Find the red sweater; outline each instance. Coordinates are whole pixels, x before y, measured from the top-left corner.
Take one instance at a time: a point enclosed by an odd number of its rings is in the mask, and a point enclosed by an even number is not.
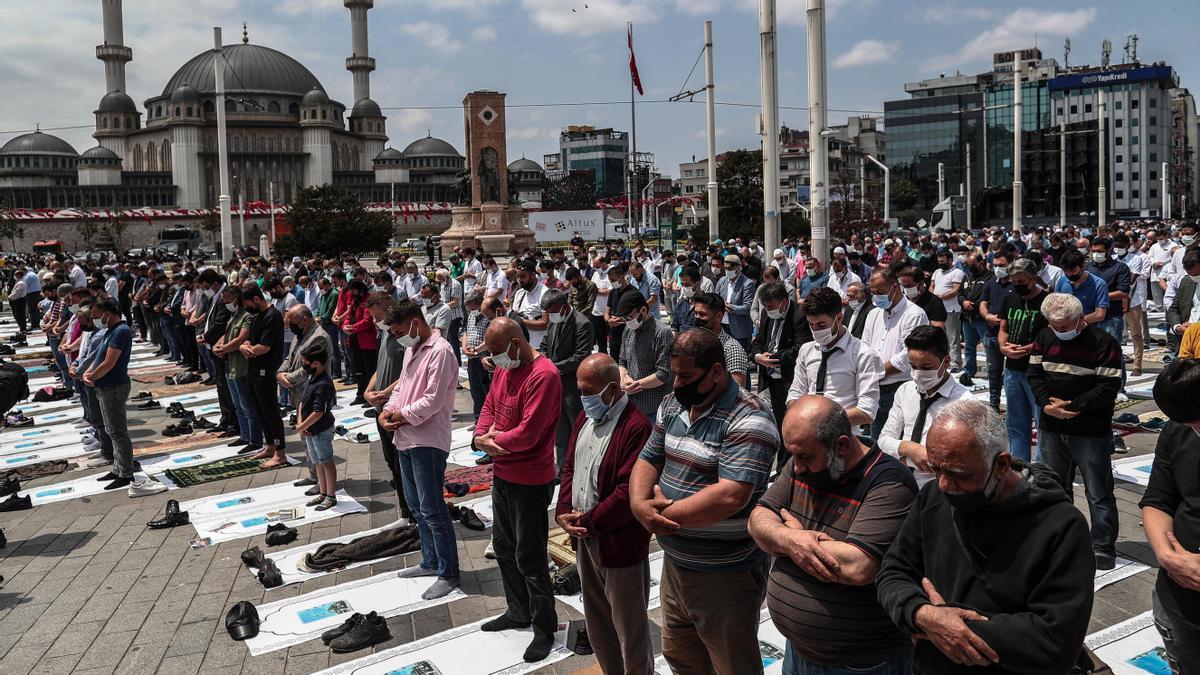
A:
[[[514,483],[525,485],[543,485],[553,482],[556,476],[555,455],[556,426],[560,415],[563,397],[561,379],[557,369],[548,358],[540,356],[531,363],[511,370],[497,368],[475,429],[475,436],[484,434],[493,426],[500,432],[493,440],[511,454],[494,456],[493,472],[496,477]]]

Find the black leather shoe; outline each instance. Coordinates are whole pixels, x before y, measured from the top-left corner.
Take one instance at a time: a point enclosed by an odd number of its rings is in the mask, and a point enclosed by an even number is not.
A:
[[[330,642],[330,647],[333,653],[345,653],[360,650],[386,641],[392,638],[385,619],[377,615],[373,617],[366,616],[343,634]]]
[[[195,429],[213,429],[215,426],[215,424],[206,419],[207,418],[196,418],[192,425]]]
[[[493,456],[486,454],[476,460],[475,464],[480,466],[490,464],[493,462]]]
[[[252,567],[257,569],[261,569],[265,561],[265,557],[261,549],[256,546],[254,546],[241,553],[241,561],[248,567]]]
[[[111,471],[95,479],[99,482],[103,482],[110,481],[118,477],[116,474]]]
[[[245,455],[258,452],[262,449],[262,445],[247,444],[243,448],[238,451],[237,455]]]
[[[27,496],[22,497],[16,494],[15,493],[0,503],[0,512],[6,512],[32,509],[31,497]]]
[[[482,531],[486,529],[485,525],[476,513],[471,508],[461,508],[459,522],[465,527],[470,530],[478,531]]]
[[[161,518],[147,522],[147,527],[151,529],[162,529],[189,524],[189,519],[188,512],[180,510],[178,502],[174,498],[167,501],[165,516]]]
[[[182,423],[169,425],[162,432],[164,436],[175,437],[189,435],[194,432],[191,425],[185,422],[180,422]]]
[[[347,632],[359,622],[367,616],[356,612],[350,616],[347,620],[337,626],[322,633],[321,639],[326,646],[335,639],[343,635]],[[376,615],[376,612],[372,611],[370,615]]]
[[[9,495],[16,494],[20,488],[20,483],[18,479],[10,477],[0,484],[0,497],[5,497]]]
[[[286,526],[281,523],[277,523],[267,527],[266,542],[269,546],[276,546],[285,545],[292,542],[297,538],[298,534],[297,530]]]
[[[261,584],[268,589],[277,587],[283,584],[282,576],[280,571],[270,558],[264,559],[262,567],[260,568],[257,576]]]
[[[133,401],[134,400],[138,400],[138,401],[152,398],[152,394],[148,391],[141,391],[131,397]]]
[[[152,399],[148,399],[136,406],[137,410],[145,410],[158,409],[162,407],[160,403]]]

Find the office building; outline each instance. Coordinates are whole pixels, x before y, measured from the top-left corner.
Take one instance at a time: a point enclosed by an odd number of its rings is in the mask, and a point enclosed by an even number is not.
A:
[[[547,170],[559,170],[567,172],[579,170],[592,171],[595,175],[597,199],[608,199],[624,195],[626,191],[626,180],[625,171],[630,149],[628,133],[609,128],[597,129],[591,126],[573,126],[566,127],[561,133],[559,141],[560,150],[557,163],[552,163],[549,156],[545,157]]]

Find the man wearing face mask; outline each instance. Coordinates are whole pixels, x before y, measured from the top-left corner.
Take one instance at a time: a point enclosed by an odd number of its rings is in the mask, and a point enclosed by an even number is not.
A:
[[[787,639],[783,673],[817,672],[828,673],[868,672],[892,675],[910,674],[912,645],[908,635],[897,629],[878,601],[874,581],[884,555],[901,526],[918,489],[909,471],[877,447],[855,436],[844,408],[822,396],[803,396],[789,409],[783,427],[783,446],[790,457],[780,478],[771,485],[751,514],[748,529],[760,549],[776,556],[770,579],[767,605],[775,624]]]
[[[959,299],[962,312],[964,369],[958,381],[965,386],[971,387],[978,368],[977,352],[979,344],[985,340],[987,333],[987,323],[980,314],[979,307],[984,297],[984,291],[994,276],[984,261],[983,256],[976,251],[966,255],[967,274],[960,289]]]
[[[861,338],[867,317],[873,305],[869,300],[869,295],[864,283],[852,284],[848,287],[845,305],[843,312],[843,324],[855,338]]]
[[[930,291],[942,302],[946,317],[944,324],[949,343],[953,370],[960,370],[962,366],[961,344],[962,340],[962,316],[959,295],[965,273],[953,264],[953,255],[949,248],[942,248],[937,253],[938,269],[932,274]]]
[[[1011,267],[1012,292],[1006,298],[1001,312],[1002,318],[998,339],[1002,353],[1006,358],[1004,383],[1006,407],[1005,421],[1009,439],[1009,451],[1012,456],[1025,462],[1031,461],[1032,441],[1032,430],[1040,416],[1040,409],[1028,379],[1028,365],[1034,339],[1048,325],[1041,307],[1048,294],[1037,282],[1036,263],[1026,256],[1015,260]]]
[[[988,673],[1070,673],[1081,655],[1092,609],[1094,578],[1085,521],[1051,473],[1040,464],[1028,465],[1011,459],[999,415],[980,401],[964,398],[945,407],[928,433],[928,460],[937,477],[936,484],[921,491],[886,554],[876,581],[879,601],[896,626],[914,638],[913,672],[952,675],[984,667]]]
[[[879,357],[884,369],[884,376],[879,385],[879,405],[871,427],[871,437],[877,439],[882,432],[897,391],[903,383],[910,379],[904,341],[915,328],[930,323],[924,311],[904,296],[896,277],[890,269],[882,268],[872,273],[869,283],[873,308],[867,318],[862,340]]]
[[[522,316],[530,333],[530,345],[537,349],[544,337],[550,320],[543,315],[540,302],[547,287],[538,280],[536,264],[530,259],[520,260],[517,266],[516,279],[517,287],[512,298],[511,309]]]
[[[653,659],[647,611],[650,583],[648,554],[650,534],[631,515],[627,488],[633,467],[653,427],[620,389],[618,365],[606,354],[593,354],[581,361],[577,373],[577,387],[582,396],[583,413],[573,419],[568,450],[562,465],[555,520],[570,536],[576,554],[589,641],[602,670],[608,673],[652,673]]]
[[[1105,283],[1109,304],[1103,320],[1094,325],[1109,334],[1120,344],[1123,340],[1124,326],[1124,315],[1131,298],[1132,286],[1132,275],[1129,267],[1123,262],[1113,259],[1110,253],[1111,241],[1104,238],[1096,238],[1091,243],[1090,263],[1087,268],[1089,275],[1096,277]]]
[[[1098,569],[1112,569],[1115,563],[1118,528],[1118,512],[1114,496],[1111,457],[1113,446],[1111,426],[1115,401],[1120,387],[1123,357],[1120,347],[1109,334],[1084,322],[1080,300],[1068,294],[1054,292],[1042,302],[1042,311],[1049,325],[1035,337],[1030,355],[1028,377],[1038,404],[1042,409],[1038,434],[1040,459],[1057,474],[1060,484],[1069,495],[1077,468],[1081,474],[1089,507],[1093,549]]]
[[[931,326],[919,326],[905,339],[906,357],[911,369],[912,380],[903,384],[897,392],[885,426],[878,440],[879,447],[888,454],[897,458],[913,472],[919,487],[932,480],[933,475],[929,467],[926,445],[926,436],[938,414],[950,403],[970,396],[970,391],[950,377],[948,343],[943,331]]]
[[[716,291],[725,303],[726,310],[722,320],[731,336],[737,340],[744,350],[749,350],[753,325],[750,318],[750,310],[754,300],[756,283],[753,279],[742,273],[742,260],[739,256],[731,254],[724,257],[725,275],[718,281]]]
[[[727,331],[721,322],[726,307],[717,293],[700,293],[692,298],[695,317],[695,328],[707,329],[717,335],[724,352],[724,363],[727,374],[740,386],[747,387],[750,364],[748,356],[741,346]]]
[[[319,326],[307,305],[297,303],[284,316],[286,328],[294,337],[286,356],[280,366],[276,376],[276,381],[289,395],[290,404],[295,408],[299,402],[299,397],[309,379],[309,373],[303,367],[302,354],[311,346],[320,345],[328,356],[332,350],[332,342],[326,332]],[[309,469],[309,477],[312,481],[313,490],[309,490],[308,496],[316,496],[320,491],[316,489],[316,476],[314,467],[310,464]]]
[[[248,360],[247,380],[256,414],[262,427],[264,446],[253,458],[269,460],[263,465],[267,469],[286,465],[283,422],[280,416],[275,390],[278,386],[276,376],[284,356],[283,318],[275,307],[264,298],[261,290],[252,282],[248,282],[242,292],[245,310],[253,316],[247,340],[239,345],[239,353]]]
[[[761,292],[763,309],[755,338],[752,342],[753,358],[758,367],[757,380],[759,393],[767,390],[777,425],[781,425],[787,406],[788,389],[794,379],[798,353],[806,343],[813,341],[813,335],[805,316],[804,307],[789,299],[789,294],[783,283],[776,281],[763,286]]]
[[[793,380],[787,394],[786,404],[790,406],[793,402],[806,395],[822,395],[843,407],[852,425],[856,427],[871,424],[878,410],[879,400],[879,382],[884,376],[883,366],[878,356],[848,330],[842,317],[840,297],[831,288],[815,292],[805,301],[804,314],[814,339],[802,346],[798,353]]]
[[[1131,290],[1123,320],[1124,325],[1127,326],[1133,347],[1132,376],[1142,376],[1142,371],[1145,336],[1148,332],[1148,324],[1145,310],[1148,296],[1148,280],[1151,270],[1150,258],[1139,250],[1137,246],[1131,246],[1129,237],[1124,233],[1120,233],[1113,238],[1112,254],[1115,260],[1125,264],[1129,269],[1131,277]]]
[[[948,313],[942,300],[930,292],[925,281],[925,272],[913,265],[908,265],[901,270],[898,275],[901,291],[908,300],[924,310],[931,325],[944,330]]]
[[[746,523],[767,484],[780,438],[767,403],[734,383],[724,366],[721,343],[712,331],[693,329],[680,334],[669,351],[675,389],[662,403],[659,420],[633,469],[629,490],[631,512],[647,531],[656,535],[665,553],[662,573],[663,655],[674,672],[731,674],[762,672],[757,636],[759,610],[766,592],[769,561],[747,532]]]
[[[661,401],[669,393],[672,381],[668,353],[673,337],[670,328],[650,316],[648,302],[639,292],[631,292],[622,297],[616,313],[624,322],[623,340],[618,361],[621,373],[621,389],[630,396],[633,403],[652,423],[656,418]]]
[[[590,322],[569,304],[567,294],[558,289],[549,289],[542,295],[541,306],[549,321],[547,333],[539,349],[557,368],[562,382],[563,404],[556,431],[556,461],[561,472],[571,437],[571,429],[582,408],[579,390],[576,383],[576,373],[580,363],[592,353],[592,335]]]
[[[458,366],[451,347],[438,331],[426,322],[419,306],[411,300],[400,300],[389,311],[390,330],[406,353],[399,377],[379,417],[379,422],[386,433],[393,433],[407,503],[421,535],[421,563],[399,571],[400,578],[437,577],[437,581],[421,595],[423,599],[430,600],[444,596],[459,586],[460,575],[455,531],[443,498],[446,462],[451,442],[451,421],[458,380]]]
[[[83,383],[94,390],[88,396],[95,396],[103,424],[99,432],[103,455],[113,457],[113,465],[108,473],[97,479],[106,483],[104,490],[112,490],[130,486],[129,495],[136,496],[161,491],[145,482],[133,483],[133,475],[136,468],[127,421],[126,408],[130,390],[128,367],[132,346],[132,330],[123,322],[118,301],[106,299],[93,304],[92,314],[95,325],[106,330],[90,363],[82,375]]]
[[[1063,253],[1061,262],[1064,272],[1064,276],[1053,290],[1054,292],[1071,294],[1079,300],[1083,309],[1083,317],[1088,325],[1097,325],[1104,321],[1110,305],[1109,291],[1106,282],[1088,270],[1084,254],[1069,250]]]
[[[994,277],[984,286],[979,304],[979,312],[987,327],[984,344],[988,374],[988,392],[990,404],[998,412],[1003,386],[1003,369],[1004,357],[1000,351],[998,337],[1002,310],[1005,300],[1011,289],[1011,282],[1009,278],[1010,264],[1016,256],[1012,249],[1005,248],[996,252],[993,258],[993,267]]]
[[[413,300],[420,307],[426,321],[429,325],[443,335],[447,335],[449,330],[450,316],[450,309],[442,300],[439,287],[435,284],[427,283],[421,287],[419,294]]]
[[[833,258],[830,265],[832,273],[829,275],[827,283],[828,287],[834,289],[844,299],[846,298],[849,285],[857,282],[861,284],[862,280],[859,275],[849,269],[849,265],[846,257],[842,255],[838,255]]]
[[[474,433],[473,447],[493,457],[493,544],[508,607],[502,616],[482,624],[481,631],[490,632],[533,626],[534,637],[524,655],[525,661],[534,662],[546,657],[554,643],[557,618],[546,563],[547,509],[551,501],[556,471],[554,454],[555,428],[562,410],[562,384],[557,368],[523,338],[520,327],[513,320],[501,316],[490,321],[483,344],[496,368],[494,378]]]

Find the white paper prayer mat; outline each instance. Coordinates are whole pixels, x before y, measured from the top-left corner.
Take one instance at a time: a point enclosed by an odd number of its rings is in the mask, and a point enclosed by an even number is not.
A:
[[[388,525],[309,544],[276,552],[269,549],[263,553],[272,560],[281,573],[283,583],[278,588],[334,573],[388,560],[391,556],[352,563],[342,568],[325,572],[305,572],[298,569],[297,564],[304,556],[315,551],[323,545],[331,543],[348,543],[358,538],[375,534],[401,526],[397,522]],[[258,569],[246,567],[250,574],[257,577]]]
[[[760,612],[758,635],[760,654],[765,675],[775,675],[781,673],[787,641],[778,630],[771,619],[768,610],[764,608]],[[672,675],[672,671],[668,665],[665,657],[660,654],[656,658],[654,664],[656,675]]]
[[[1152,612],[1148,611],[1133,618],[1092,634],[1086,638],[1085,643],[1103,661],[1109,665],[1115,675],[1169,675],[1171,671],[1166,659],[1161,637],[1155,627]]]
[[[265,604],[257,607],[260,623],[258,636],[244,641],[252,655],[259,655],[292,646],[318,637],[324,632],[341,624],[356,612],[364,614],[374,611],[384,617],[406,614],[433,606],[448,603],[468,596],[459,589],[435,600],[423,600],[420,594],[436,581],[436,577],[401,578],[393,571]],[[445,673],[458,673],[452,670]]]
[[[1105,571],[1097,570],[1095,574],[1095,579],[1094,592],[1098,592],[1102,588],[1135,575],[1143,571],[1150,569],[1147,565],[1120,557],[1117,557],[1114,569]]]
[[[19,427],[10,431],[0,432],[0,446],[7,446],[11,444],[50,436],[74,434],[79,435],[80,431],[71,424],[64,423],[42,427]]]
[[[1148,486],[1154,458],[1154,454],[1148,454],[1135,457],[1124,458],[1112,462],[1114,478],[1144,486]]]
[[[663,564],[663,551],[658,551],[650,554],[649,558],[650,576],[650,584],[647,611],[660,607],[660,592]],[[584,606],[581,593],[571,596],[556,595],[556,599],[584,614]]]
[[[555,645],[545,659],[535,663],[524,663],[523,655],[533,636],[532,628],[495,632],[483,632],[478,627],[491,618],[458,627],[320,671],[315,675],[455,675],[515,675],[536,671],[573,655],[564,645],[566,624],[559,624],[555,637]]]
[[[366,512],[366,508],[340,489],[337,494],[338,505],[321,512],[305,505],[312,498],[304,494],[304,488],[293,487],[289,482],[196,499],[181,504],[180,509],[189,512],[190,521],[200,538],[209,538],[213,544],[266,533],[267,525],[281,522],[291,527],[339,517],[351,513]],[[301,514],[301,518],[291,518],[296,513]]]
[[[75,499],[112,493],[127,496],[127,489],[123,488],[105,491],[104,487],[109,484],[109,480],[101,481],[96,479],[106,474],[103,470],[86,476],[69,481],[31,488],[25,494],[31,498],[32,505],[36,506]],[[148,477],[143,473],[134,473],[134,480],[142,480]],[[173,485],[167,484],[168,490],[175,489]],[[157,495],[150,498],[155,498],[162,495]]]
[[[217,398],[217,391],[214,387],[194,392],[155,399],[160,403],[164,409],[172,403],[178,402],[185,406],[204,401],[212,400]]]
[[[39,449],[33,449],[12,454],[0,456],[0,469],[12,469],[53,460],[68,459],[85,455],[85,450],[79,444],[72,446],[64,446]]]

